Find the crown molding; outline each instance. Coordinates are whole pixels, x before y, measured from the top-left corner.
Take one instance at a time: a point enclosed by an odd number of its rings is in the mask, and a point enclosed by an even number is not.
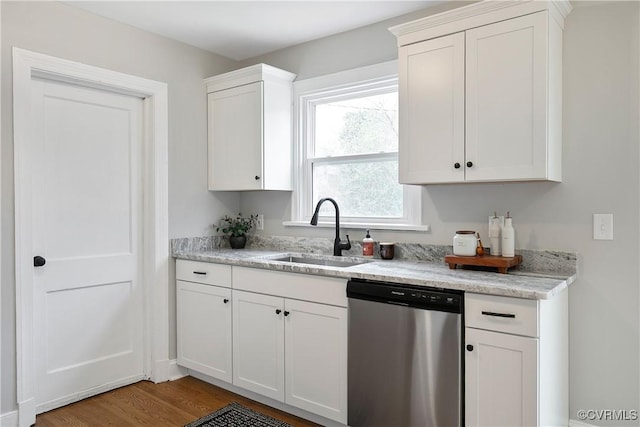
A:
[[[398,37],[398,45],[400,46],[431,38],[456,32],[536,12],[548,10],[562,28],[564,19],[573,10],[569,0],[542,1],[538,0],[486,0],[480,2],[426,17],[391,27],[388,30]]]
[[[262,63],[247,67],[211,77],[204,80],[208,93],[255,82],[262,81],[270,81],[289,84],[296,78],[296,74]]]

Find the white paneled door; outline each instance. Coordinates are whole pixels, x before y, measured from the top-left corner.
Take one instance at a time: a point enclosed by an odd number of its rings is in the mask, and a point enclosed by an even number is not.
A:
[[[142,206],[142,100],[136,97],[47,80],[33,80],[31,103],[33,122],[31,127],[32,197],[32,243],[35,254],[45,259],[45,265],[37,266],[34,258],[33,296],[34,302],[35,401],[37,413],[144,378],[143,347],[144,309],[140,272],[142,233],[140,222]]]

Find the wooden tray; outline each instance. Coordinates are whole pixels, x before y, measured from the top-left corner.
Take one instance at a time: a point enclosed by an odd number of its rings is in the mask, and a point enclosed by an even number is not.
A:
[[[497,268],[498,272],[501,273],[506,274],[508,269],[522,263],[522,255],[516,255],[513,257],[505,257],[485,255],[483,256],[467,256],[445,255],[445,261],[449,266],[450,269],[456,269],[458,265],[463,266],[471,266],[492,267]]]

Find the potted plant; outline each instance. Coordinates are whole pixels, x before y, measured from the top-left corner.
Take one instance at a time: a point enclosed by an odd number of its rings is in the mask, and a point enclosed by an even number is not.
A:
[[[257,219],[257,215],[251,215],[248,217],[243,217],[240,212],[237,217],[234,218],[226,215],[220,220],[220,224],[216,229],[217,232],[222,232],[228,240],[232,249],[241,249],[245,247],[246,241],[246,234],[255,226]]]

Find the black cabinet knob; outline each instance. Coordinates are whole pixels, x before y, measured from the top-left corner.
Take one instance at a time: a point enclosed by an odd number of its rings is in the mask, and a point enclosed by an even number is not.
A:
[[[253,178],[256,180],[260,180],[260,176],[257,175]]]
[[[34,268],[35,267],[40,267],[45,265],[46,263],[46,259],[41,256],[34,256],[33,261]]]
[[[469,351],[473,351],[474,348],[473,345],[469,344],[466,347],[466,349]]]
[[[456,162],[454,165],[455,170],[456,169],[459,169],[461,167],[460,163]]]
[[[283,310],[277,309],[275,310],[276,314],[278,314],[279,315],[282,311]]]
[[[284,316],[288,316],[290,313],[290,312],[285,310],[284,312]]]
[[[473,167],[473,163],[470,161],[469,160],[466,164],[466,166],[470,168]]]
[[[225,303],[225,304],[229,302],[229,299],[225,299],[227,298],[223,299],[223,303]]]

